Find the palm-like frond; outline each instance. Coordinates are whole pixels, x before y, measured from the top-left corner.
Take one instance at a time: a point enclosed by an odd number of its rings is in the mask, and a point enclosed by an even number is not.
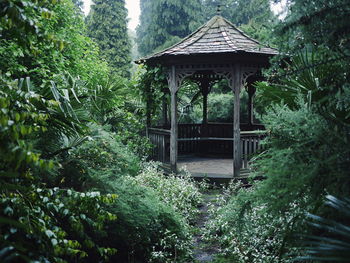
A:
[[[298,260],[313,261],[311,260],[334,262],[349,262],[350,256],[350,225],[342,222],[338,222],[339,220],[326,219],[319,216],[309,214],[309,218],[313,221],[309,223],[323,234],[318,236],[314,235],[308,237],[309,240],[306,243],[305,252],[306,256],[298,258]],[[349,223],[350,215],[350,199],[347,198],[339,199],[328,194],[326,204],[336,210],[344,217],[342,221],[347,218]]]

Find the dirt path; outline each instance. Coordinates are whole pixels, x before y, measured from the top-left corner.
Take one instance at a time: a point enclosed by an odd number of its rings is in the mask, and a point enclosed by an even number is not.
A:
[[[218,195],[220,195],[219,191],[212,190],[203,194],[203,202],[201,207],[199,208],[200,212],[195,227],[197,228],[197,232],[194,236],[194,252],[193,250],[194,258],[196,263],[207,262],[211,262],[216,254],[217,254],[219,249],[218,245],[214,244],[208,244],[203,240],[202,233],[206,223],[209,219],[209,215],[208,210],[209,204],[213,203]]]

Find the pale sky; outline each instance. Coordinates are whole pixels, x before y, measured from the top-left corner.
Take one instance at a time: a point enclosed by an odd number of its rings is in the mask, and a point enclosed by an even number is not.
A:
[[[140,9],[139,4],[139,0],[126,0],[126,7],[128,10],[129,16],[128,14],[129,22],[128,27],[133,30],[135,30],[139,22]],[[84,12],[86,16],[88,14],[90,10],[91,0],[83,0],[84,2]]]

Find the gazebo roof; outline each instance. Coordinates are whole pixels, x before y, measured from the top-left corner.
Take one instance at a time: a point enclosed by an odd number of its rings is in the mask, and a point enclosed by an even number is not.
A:
[[[252,55],[274,55],[278,54],[278,50],[261,44],[258,41],[251,38],[237,28],[230,22],[221,16],[216,15],[204,25],[178,43],[164,50],[143,59],[141,59],[146,61],[161,60],[167,57],[196,55],[236,54],[249,53]]]

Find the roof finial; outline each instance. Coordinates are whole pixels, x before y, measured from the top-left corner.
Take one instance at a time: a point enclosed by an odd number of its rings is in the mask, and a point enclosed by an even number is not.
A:
[[[221,4],[217,5],[217,15],[221,15],[221,5],[219,5]]]

